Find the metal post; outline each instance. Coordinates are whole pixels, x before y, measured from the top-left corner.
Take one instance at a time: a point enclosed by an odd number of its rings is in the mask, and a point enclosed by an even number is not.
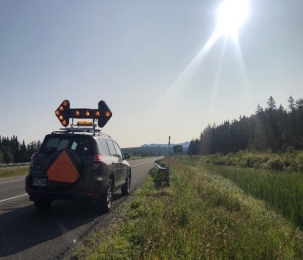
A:
[[[169,167],[170,151],[170,137],[169,135],[168,148],[168,156],[167,163],[167,167]]]
[[[168,148],[168,154],[167,165],[166,170],[167,168],[166,172],[167,170],[167,180],[166,183],[168,187],[169,185],[169,176],[170,172],[169,174],[169,168],[170,154],[170,141],[171,137],[169,135]]]

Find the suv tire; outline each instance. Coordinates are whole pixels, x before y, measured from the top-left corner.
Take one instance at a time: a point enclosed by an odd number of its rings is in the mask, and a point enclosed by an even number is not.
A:
[[[105,191],[101,197],[100,204],[99,206],[101,211],[106,212],[106,213],[112,208],[113,196],[113,183],[111,179],[109,179],[108,182],[107,186]]]
[[[130,194],[131,178],[130,171],[127,176],[126,181],[125,183],[121,189],[122,195],[128,195]]]

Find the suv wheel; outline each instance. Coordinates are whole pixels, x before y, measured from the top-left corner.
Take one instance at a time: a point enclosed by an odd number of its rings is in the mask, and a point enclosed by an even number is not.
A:
[[[128,173],[127,178],[125,183],[121,189],[122,195],[129,195],[130,193],[131,180],[131,176],[130,173]]]
[[[111,179],[109,179],[108,182],[106,189],[104,193],[101,198],[100,205],[100,209],[105,212],[107,212],[112,208],[113,194],[113,183]]]
[[[39,198],[34,200],[34,204],[37,209],[44,209],[49,208],[52,202],[52,200],[48,199]]]

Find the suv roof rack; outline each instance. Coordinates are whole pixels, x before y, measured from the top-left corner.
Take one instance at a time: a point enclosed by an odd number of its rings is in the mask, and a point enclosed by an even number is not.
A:
[[[93,125],[91,126],[93,127],[82,127],[78,125],[71,125],[70,127],[60,128],[60,130],[65,130],[69,132],[101,132],[101,129],[97,129],[95,124]]]
[[[59,130],[51,132],[53,133],[51,134],[62,133],[92,133],[94,135],[102,135],[107,136],[111,138],[111,137],[101,132],[101,129],[97,129],[95,124],[91,126],[93,127],[83,127],[76,125],[71,125],[70,127],[60,128]]]

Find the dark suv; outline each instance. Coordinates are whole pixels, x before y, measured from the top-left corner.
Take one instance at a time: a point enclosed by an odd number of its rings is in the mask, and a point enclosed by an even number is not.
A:
[[[62,200],[72,199],[87,202],[94,202],[98,209],[107,212],[112,208],[113,192],[121,189],[122,194],[126,195],[130,193],[131,178],[131,168],[129,164],[126,160],[130,157],[127,153],[123,156],[117,143],[110,137],[93,128],[73,128],[69,128],[46,135],[38,152],[34,154],[31,158],[29,173],[26,178],[26,191],[37,208],[46,208],[50,206],[53,200]]]

